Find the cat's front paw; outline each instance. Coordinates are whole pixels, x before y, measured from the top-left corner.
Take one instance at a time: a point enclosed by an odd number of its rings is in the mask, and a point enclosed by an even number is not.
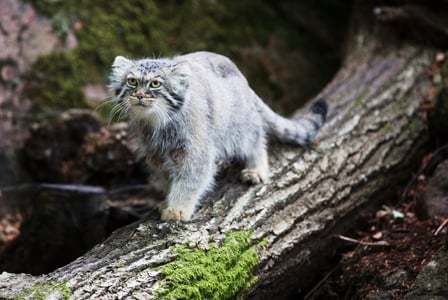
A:
[[[166,221],[170,220],[183,221],[189,221],[191,218],[191,213],[188,212],[180,209],[167,207],[161,210],[161,220]]]

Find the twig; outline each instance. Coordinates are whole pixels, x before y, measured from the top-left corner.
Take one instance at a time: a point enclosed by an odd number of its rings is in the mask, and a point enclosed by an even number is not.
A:
[[[448,223],[448,217],[437,229],[434,234],[434,236],[437,236],[441,231]]]
[[[341,235],[337,235],[338,238],[343,240],[346,241],[358,244],[369,246],[389,246],[390,244],[386,241],[368,242],[358,240],[348,237]]]
[[[339,265],[340,264],[338,264],[325,275],[310,291],[305,295],[303,299],[305,300],[310,298],[318,288],[320,288],[334,272],[338,269]]]

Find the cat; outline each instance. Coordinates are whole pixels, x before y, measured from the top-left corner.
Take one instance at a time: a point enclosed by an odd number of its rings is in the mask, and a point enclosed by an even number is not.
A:
[[[215,175],[217,171],[217,161],[233,158],[237,158],[246,164],[241,174],[242,181],[254,184],[267,181],[269,177],[267,142],[268,134],[272,135],[282,142],[306,146],[314,137],[325,121],[328,108],[326,101],[322,99],[315,102],[307,113],[297,120],[286,119],[271,110],[250,87],[245,77],[231,60],[224,56],[209,52],[196,52],[171,58],[145,59],[132,60],[118,55],[113,62],[109,87],[117,102],[116,106],[128,115],[131,129],[136,134],[139,146],[139,154],[167,183],[167,196],[161,208],[161,219],[189,221],[203,195],[213,188]]]

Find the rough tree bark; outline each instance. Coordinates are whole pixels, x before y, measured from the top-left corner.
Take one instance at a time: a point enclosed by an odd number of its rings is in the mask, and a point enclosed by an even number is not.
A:
[[[0,275],[0,298],[31,297],[48,297],[82,299],[113,299],[162,297],[160,291],[167,277],[163,267],[183,256],[171,246],[186,245],[192,251],[210,251],[214,242],[220,247],[226,238],[225,233],[239,231],[250,232],[251,241],[256,245],[260,240],[263,246],[255,247],[256,267],[250,271],[258,277],[248,292],[247,297],[257,299],[285,298],[301,289],[307,289],[336,247],[334,235],[348,227],[349,223],[360,209],[387,195],[388,189],[404,178],[413,158],[425,142],[426,127],[417,114],[421,101],[427,99],[432,83],[427,71],[433,57],[433,52],[412,45],[387,42],[367,26],[363,26],[354,20],[346,58],[338,74],[319,95],[327,98],[331,107],[327,122],[319,136],[319,144],[313,148],[305,149],[282,145],[272,145],[270,152],[272,179],[269,183],[248,187],[237,182],[230,170],[219,181],[217,191],[207,197],[191,223],[162,222],[151,217],[116,231],[111,237],[73,262],[49,274],[38,276],[4,273]],[[236,268],[239,260],[245,260],[243,253],[229,269]],[[232,295],[241,295],[237,290]]]

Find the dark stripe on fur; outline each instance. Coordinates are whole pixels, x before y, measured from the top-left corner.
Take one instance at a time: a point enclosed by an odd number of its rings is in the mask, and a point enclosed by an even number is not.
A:
[[[184,98],[183,98],[174,92],[170,91],[160,91],[161,94],[165,97],[168,102],[170,107],[174,110],[179,110],[182,106],[184,102]]]
[[[328,110],[328,105],[325,99],[321,98],[314,103],[313,104],[310,109],[312,113],[321,115],[323,123],[325,121],[327,116]]]

